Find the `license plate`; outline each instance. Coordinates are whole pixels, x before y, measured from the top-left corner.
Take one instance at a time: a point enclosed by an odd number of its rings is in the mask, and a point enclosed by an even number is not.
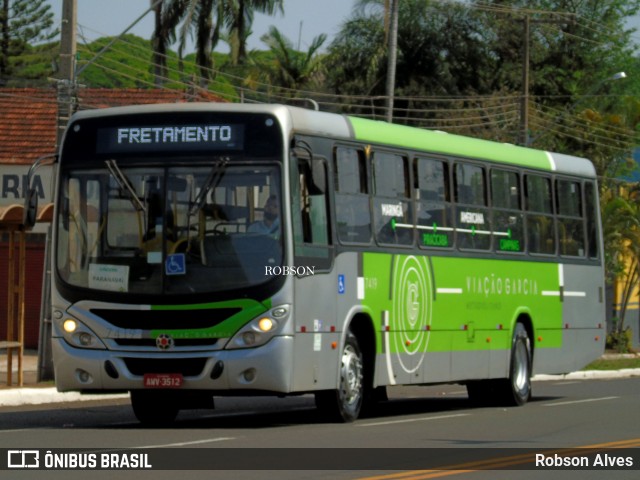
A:
[[[182,374],[145,374],[143,378],[144,378],[144,388],[180,388],[183,383],[183,378]]]

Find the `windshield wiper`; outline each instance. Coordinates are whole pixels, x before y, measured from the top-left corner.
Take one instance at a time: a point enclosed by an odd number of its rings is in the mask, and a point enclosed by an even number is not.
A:
[[[147,209],[145,205],[140,200],[131,185],[129,180],[119,168],[115,160],[111,159],[105,161],[106,166],[122,190],[128,194],[129,199],[139,213],[141,211],[146,213]]]
[[[220,182],[223,176],[224,170],[230,159],[227,157],[221,157],[215,164],[203,186],[199,192],[189,210],[189,216],[194,215],[197,211],[201,209],[206,201],[206,196],[212,188],[216,188]]]

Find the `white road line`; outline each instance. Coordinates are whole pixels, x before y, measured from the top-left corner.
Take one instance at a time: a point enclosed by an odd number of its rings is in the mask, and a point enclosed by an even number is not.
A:
[[[425,417],[410,419],[399,420],[373,423],[361,424],[355,425],[358,427],[365,427],[380,426],[396,424],[411,423],[416,422],[436,420],[468,416],[472,414],[457,414],[453,415],[449,415],[430,417]]]
[[[218,438],[213,438],[194,441],[186,442],[181,442],[168,444],[143,446],[131,447],[129,448],[150,449],[157,448],[161,448],[180,447],[185,446],[202,444],[234,440],[234,437],[216,437]]]
[[[578,404],[581,403],[585,403],[601,401],[610,400],[620,398],[616,396],[613,396],[609,397],[605,397],[580,400],[563,402],[553,403],[543,405],[543,406],[548,407],[549,407]]]

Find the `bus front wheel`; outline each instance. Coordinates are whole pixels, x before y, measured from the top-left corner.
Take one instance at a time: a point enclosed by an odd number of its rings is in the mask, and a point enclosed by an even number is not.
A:
[[[179,412],[179,407],[175,397],[171,395],[164,395],[158,392],[141,390],[133,390],[130,392],[132,409],[136,417],[144,426],[155,427],[160,427],[167,426],[174,422]]]
[[[343,422],[351,422],[357,419],[362,408],[364,397],[364,368],[363,355],[355,335],[348,333],[342,352],[341,357],[339,388],[334,390],[316,392],[315,396],[317,408],[331,419]]]

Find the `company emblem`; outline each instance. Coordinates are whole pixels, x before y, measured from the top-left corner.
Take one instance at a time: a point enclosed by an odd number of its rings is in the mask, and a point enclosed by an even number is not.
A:
[[[173,338],[169,335],[165,334],[160,334],[156,339],[156,345],[158,349],[163,350],[169,350],[175,347],[175,342]]]

